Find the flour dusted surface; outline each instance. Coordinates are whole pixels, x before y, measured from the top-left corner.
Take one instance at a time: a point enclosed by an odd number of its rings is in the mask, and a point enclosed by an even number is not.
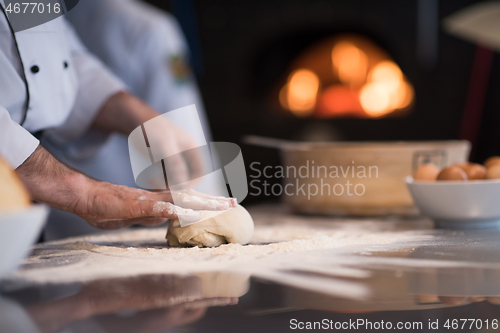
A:
[[[28,284],[39,283],[58,283],[93,280],[103,278],[133,276],[143,274],[187,274],[206,271],[231,271],[269,277],[272,272],[281,272],[285,270],[296,269],[311,271],[329,269],[334,276],[341,273],[359,257],[354,255],[373,249],[379,251],[386,247],[405,247],[411,243],[424,242],[432,238],[427,232],[429,227],[427,222],[406,222],[397,228],[398,221],[342,220],[334,220],[326,218],[312,218],[281,214],[251,212],[256,223],[254,236],[250,245],[229,244],[214,248],[167,248],[165,239],[166,227],[157,228],[133,229],[112,233],[73,238],[37,245],[25,262],[24,266],[10,277],[11,281]],[[349,271],[356,276],[358,271]]]

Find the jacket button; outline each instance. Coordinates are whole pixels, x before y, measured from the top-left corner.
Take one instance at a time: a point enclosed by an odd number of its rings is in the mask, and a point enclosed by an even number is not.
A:
[[[63,61],[65,62],[63,64],[65,69],[69,67],[69,65],[67,61]]]
[[[34,74],[38,73],[40,70],[41,69],[37,66],[35,65],[31,67],[31,72]]]

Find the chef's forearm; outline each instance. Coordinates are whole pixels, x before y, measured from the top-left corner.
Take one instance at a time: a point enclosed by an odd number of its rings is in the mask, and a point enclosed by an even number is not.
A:
[[[128,135],[136,128],[145,122],[159,115],[157,112],[139,99],[132,95],[126,92],[119,92],[111,97],[100,110],[94,122],[94,127],[107,132],[117,132]]]
[[[225,210],[236,206],[236,200],[197,194],[192,191],[182,191],[174,194],[169,191],[153,192],[121,186],[95,180],[61,163],[42,147],[40,145],[35,151],[17,170],[33,199],[38,202],[78,215],[97,228],[106,229],[115,229],[135,224],[156,225],[164,223],[166,219],[177,219],[181,218],[187,221],[197,221],[203,217],[203,213],[196,210]],[[183,207],[173,205],[173,196],[180,203]]]
[[[22,165],[17,168],[17,171],[31,195],[33,200],[65,211],[74,212],[78,202],[82,200],[82,195],[86,192],[86,188],[92,180],[79,172],[68,167],[56,159],[46,150],[40,145],[27,160]]]

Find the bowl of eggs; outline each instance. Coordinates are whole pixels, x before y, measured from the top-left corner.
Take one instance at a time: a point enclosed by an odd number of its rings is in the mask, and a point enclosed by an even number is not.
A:
[[[487,228],[500,228],[500,157],[495,156],[488,159],[483,165],[472,163],[462,163],[449,166],[442,169],[431,163],[424,164],[417,168],[412,177],[407,177],[407,185],[416,205],[423,214],[433,219],[438,227],[460,229]]]

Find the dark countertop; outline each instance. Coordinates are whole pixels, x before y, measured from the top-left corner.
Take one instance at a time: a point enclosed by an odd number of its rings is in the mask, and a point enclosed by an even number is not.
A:
[[[0,301],[0,332],[14,332],[16,324],[19,332],[278,332],[297,331],[296,325],[333,325],[345,325],[343,331],[372,331],[368,325],[392,324],[394,332],[398,323],[415,326],[404,331],[478,331],[487,327],[494,332],[500,329],[495,326],[500,315],[500,274],[500,230],[434,230],[430,221],[392,218],[370,220],[370,226],[380,225],[380,229],[392,231],[418,229],[431,238],[420,241],[399,242],[397,247],[382,244],[358,245],[320,252],[328,259],[328,253],[353,262],[340,268],[335,276],[327,271],[296,271],[284,268],[283,272],[296,277],[302,276],[316,278],[338,285],[354,283],[370,292],[363,297],[350,297],[348,292],[341,296],[295,282],[266,279],[262,275],[249,277],[231,272],[213,272],[189,275],[161,274],[141,274],[133,276],[117,276],[84,281],[48,283],[17,284],[15,280],[4,280],[0,285],[3,291]],[[259,207],[252,210],[257,225],[265,223],[303,220],[307,223],[331,221],[333,225],[344,225],[343,230],[348,230],[357,223],[365,226],[366,219],[348,220],[289,215],[281,209]],[[47,255],[47,265],[68,263],[76,258]],[[21,270],[35,269],[27,261]],[[430,323],[438,325],[439,330],[429,328]],[[354,330],[354,321],[361,326]],[[448,320],[451,329],[444,327]],[[368,273],[355,275],[357,271]]]

